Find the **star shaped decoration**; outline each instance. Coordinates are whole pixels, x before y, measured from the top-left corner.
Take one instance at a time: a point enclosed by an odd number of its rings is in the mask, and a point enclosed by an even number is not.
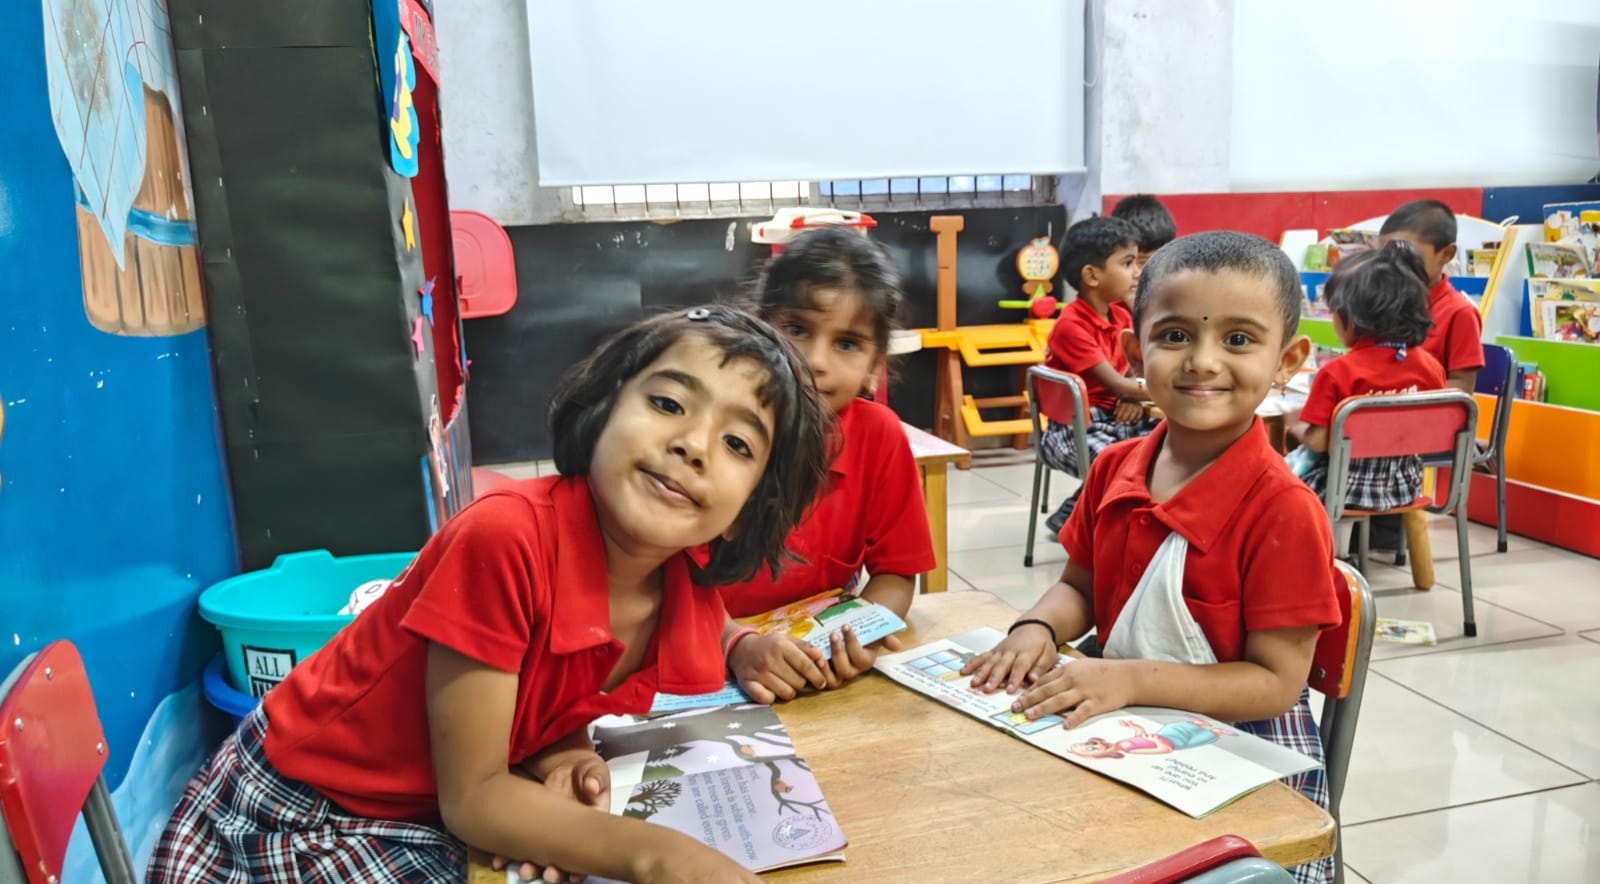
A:
[[[741,723],[737,722],[732,722],[727,725],[727,729],[732,730],[737,730],[741,728]]]
[[[413,330],[411,336],[411,340],[414,344],[417,357],[420,357],[425,351],[425,340],[423,323],[423,319],[419,316],[414,321]]]
[[[404,235],[405,244],[408,251],[415,247],[415,233],[414,216],[407,198],[403,204],[403,210],[401,218],[401,224]]]
[[[435,278],[430,278],[419,290],[421,297],[421,312],[431,326],[436,325],[433,313],[433,290],[435,283]]]

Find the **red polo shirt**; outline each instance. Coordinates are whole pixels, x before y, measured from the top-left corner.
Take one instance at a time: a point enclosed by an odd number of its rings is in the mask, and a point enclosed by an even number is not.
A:
[[[1102,317],[1080,296],[1064,307],[1048,338],[1048,353],[1044,364],[1048,367],[1079,374],[1084,382],[1086,396],[1091,407],[1113,410],[1118,398],[1087,374],[1089,368],[1106,361],[1117,374],[1126,374],[1129,363],[1121,345],[1121,332],[1132,327],[1132,317],[1127,307],[1120,302],[1111,304],[1108,311],[1110,317]]]
[[[691,695],[716,690],[725,682],[719,640],[725,613],[715,592],[691,584],[686,555],[675,556],[664,565],[660,621],[639,670],[607,694],[601,690],[625,648],[611,636],[605,553],[586,479],[548,477],[515,483],[493,491],[447,522],[383,596],[323,648],[300,663],[263,701],[270,721],[264,746],[269,760],[282,774],[310,785],[349,811],[367,817],[437,823],[439,812],[431,755],[424,683],[428,644],[435,641],[493,668],[519,674],[519,685],[506,762],[514,765],[602,714],[647,712],[657,691]]]
[[[1220,662],[1241,660],[1246,632],[1308,626],[1327,628],[1339,623],[1341,615],[1335,591],[1331,534],[1322,501],[1289,470],[1282,456],[1274,452],[1259,420],[1214,462],[1169,500],[1157,503],[1150,498],[1146,476],[1167,435],[1165,421],[1148,437],[1112,444],[1094,460],[1077,505],[1060,535],[1070,560],[1092,571],[1095,624],[1103,645],[1155,552],[1169,533],[1177,530],[1190,544],[1185,563],[1183,595],[1188,610],[1201,627]]]
[[[1356,342],[1347,353],[1319,367],[1300,417],[1309,424],[1325,428],[1331,426],[1333,413],[1340,402],[1349,397],[1369,394],[1384,395],[1439,390],[1444,386],[1445,372],[1433,356],[1419,348],[1408,348],[1404,360],[1396,360],[1397,350],[1378,346],[1370,338]]]
[[[1481,368],[1486,364],[1482,349],[1482,322],[1477,308],[1469,299],[1453,288],[1447,276],[1442,276],[1440,280],[1429,292],[1429,309],[1434,325],[1421,347],[1432,355],[1443,367],[1446,373],[1457,370]]]
[[[729,613],[736,617],[759,614],[828,589],[844,586],[865,566],[869,574],[917,575],[936,566],[918,470],[902,425],[895,413],[879,403],[857,398],[839,412],[836,427],[842,445],[830,469],[825,489],[787,541],[788,548],[805,561],[786,563],[776,581],[765,571],[749,582],[719,588]]]

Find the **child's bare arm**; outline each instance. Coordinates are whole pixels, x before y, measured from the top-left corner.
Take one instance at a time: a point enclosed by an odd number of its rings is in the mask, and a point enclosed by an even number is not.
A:
[[[1277,717],[1293,706],[1305,684],[1318,632],[1314,626],[1247,632],[1243,660],[1205,665],[1195,665],[1145,660],[1086,659],[1076,661],[1047,674],[1012,707],[1032,718],[1061,713],[1070,728],[1091,717],[1132,705],[1164,706],[1196,712],[1225,721],[1252,721]]]
[[[1302,420],[1296,423],[1293,432],[1303,446],[1315,452],[1326,453],[1329,447],[1329,428],[1311,424]]]
[[[1452,370],[1447,373],[1445,384],[1446,388],[1453,388],[1469,394],[1474,394],[1478,369],[1474,368]]]
[[[1049,625],[1024,624],[1012,630],[1003,641],[987,652],[976,657],[963,667],[962,675],[973,674],[972,686],[992,693],[1003,684],[1010,693],[1036,681],[1056,663],[1058,641],[1069,641],[1082,636],[1093,622],[1092,594],[1093,574],[1082,566],[1069,561],[1059,581],[1047,590],[1019,620],[1039,620]]]
[[[1119,374],[1108,361],[1102,361],[1082,373],[1121,399],[1136,401],[1141,401],[1147,397],[1143,384],[1138,379]]]
[[[554,866],[567,871],[635,881],[690,881],[705,878],[721,881],[755,882],[759,880],[724,856],[683,835],[630,818],[614,816],[557,794],[543,785],[511,773],[506,758],[518,688],[517,674],[498,671],[435,643],[429,647],[426,693],[433,761],[441,813],[446,828],[467,844],[492,854],[524,858],[543,866]]]

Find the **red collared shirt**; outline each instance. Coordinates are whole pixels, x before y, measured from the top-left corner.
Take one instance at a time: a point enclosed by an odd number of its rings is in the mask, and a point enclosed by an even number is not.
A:
[[[1086,397],[1090,406],[1110,411],[1115,408],[1118,398],[1085,372],[1101,362],[1107,362],[1117,374],[1125,374],[1130,365],[1121,345],[1121,332],[1132,327],[1132,317],[1127,307],[1121,303],[1110,304],[1108,317],[1101,317],[1081,296],[1064,307],[1048,338],[1048,353],[1044,364],[1048,367],[1079,374],[1084,381]]]
[[[1447,276],[1442,276],[1440,280],[1429,292],[1429,309],[1434,325],[1421,347],[1432,355],[1443,367],[1446,373],[1459,370],[1482,368],[1485,364],[1481,341],[1482,321],[1477,308],[1470,300],[1453,288]]]
[[[1301,413],[1302,419],[1314,426],[1331,427],[1333,411],[1346,398],[1367,394],[1385,395],[1438,390],[1444,387],[1445,373],[1434,357],[1420,348],[1407,348],[1404,360],[1396,360],[1397,351],[1368,340],[1360,340],[1353,345],[1349,352],[1321,366],[1314,377],[1310,391]]]
[[[495,669],[519,674],[518,693],[506,761],[514,765],[604,713],[646,713],[657,691],[690,694],[716,690],[725,682],[719,639],[725,613],[715,592],[692,585],[685,555],[675,556],[664,565],[660,619],[640,668],[608,694],[601,690],[625,648],[611,636],[604,546],[585,478],[546,477],[507,485],[483,497],[446,524],[379,600],[319,651],[300,663],[264,700],[269,722],[264,750],[280,773],[307,783],[349,811],[367,817],[434,823],[439,815],[424,690],[428,644],[434,641]]]
[[[787,561],[776,581],[765,571],[749,582],[719,588],[729,612],[736,617],[756,615],[820,592],[846,585],[865,566],[869,574],[917,575],[935,566],[930,530],[918,472],[907,437],[896,415],[882,404],[856,398],[839,413],[836,427],[843,444],[830,468],[826,488],[786,543],[804,562]]]
[[[1147,484],[1150,467],[1166,438],[1165,421],[1148,437],[1110,445],[1095,459],[1077,505],[1059,537],[1070,559],[1092,572],[1094,619],[1103,645],[1156,550],[1169,533],[1177,530],[1188,542],[1183,588],[1184,602],[1222,663],[1241,660],[1247,632],[1309,626],[1321,629],[1339,624],[1341,614],[1335,592],[1331,535],[1323,504],[1273,449],[1258,417],[1252,427],[1214,462],[1166,502],[1152,501]]]

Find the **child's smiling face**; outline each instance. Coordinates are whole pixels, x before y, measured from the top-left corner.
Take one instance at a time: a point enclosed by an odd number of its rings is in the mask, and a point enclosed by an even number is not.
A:
[[[1284,323],[1272,281],[1264,276],[1230,270],[1215,272],[1184,269],[1159,281],[1129,349],[1130,360],[1144,375],[1149,394],[1173,427],[1195,432],[1243,432],[1254,419],[1255,412],[1274,384],[1288,382],[1309,353],[1309,342],[1301,335],[1285,343]]]

